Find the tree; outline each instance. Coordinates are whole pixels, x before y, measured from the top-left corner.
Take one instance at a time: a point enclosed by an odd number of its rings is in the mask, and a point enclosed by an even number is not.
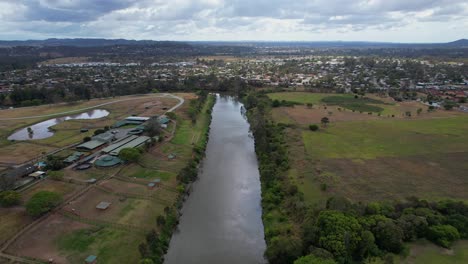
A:
[[[450,101],[445,101],[447,102],[444,102],[443,106],[445,110],[451,110],[457,105],[454,102]]]
[[[310,255],[304,256],[294,261],[294,264],[335,264],[338,262],[336,262],[332,259],[325,259],[317,257],[311,254]]]
[[[152,118],[146,122],[145,127],[145,131],[148,135],[149,137],[153,137],[161,134],[162,129],[160,124],[156,118]]]
[[[455,240],[460,239],[460,235],[457,229],[454,227],[450,225],[437,225],[429,228],[428,233],[428,239],[438,245],[446,248],[450,248],[450,247]]]
[[[325,128],[327,125],[330,121],[328,117],[324,117],[321,119],[321,123]]]
[[[313,104],[312,103],[307,103],[306,105],[308,109],[309,107],[309,109],[313,107]]]
[[[61,195],[57,193],[48,191],[40,191],[31,197],[26,204],[26,212],[33,217],[37,217],[42,215],[53,209],[61,203],[62,199]]]
[[[119,157],[124,160],[128,162],[137,162],[141,156],[141,152],[137,149],[133,148],[123,148],[119,153]]]
[[[4,207],[8,207],[20,204],[21,200],[21,194],[15,191],[2,191],[4,192],[0,192],[0,205]]]
[[[46,160],[47,168],[47,169],[54,170],[59,170],[65,167],[65,165],[62,158],[54,155],[49,155]]]
[[[310,126],[309,124],[309,129],[312,131],[316,131],[320,128],[315,124],[311,124]]]
[[[376,226],[372,230],[376,240],[376,244],[380,247],[378,248],[394,253],[400,253],[403,248],[403,232],[400,227],[395,224],[393,220],[387,218],[378,222]]]
[[[317,222],[319,230],[319,246],[331,252],[336,258],[344,260],[351,258],[353,252],[358,248],[359,242],[361,239],[360,234],[362,230],[362,227],[354,217],[346,215],[341,212],[329,210],[320,212]]]
[[[279,100],[275,99],[274,101],[273,99],[272,106],[273,107],[279,107],[281,104]]]
[[[423,109],[422,108],[418,108],[417,110],[417,114],[420,115],[422,113]]]
[[[302,245],[300,240],[294,237],[276,236],[271,239],[268,247],[265,253],[270,264],[275,264],[291,263],[295,260],[302,254]]]

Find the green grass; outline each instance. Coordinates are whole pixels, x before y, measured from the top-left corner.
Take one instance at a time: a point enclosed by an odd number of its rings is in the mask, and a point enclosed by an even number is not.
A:
[[[421,154],[455,152],[466,151],[468,147],[468,116],[451,118],[420,120],[386,120],[354,122],[347,122],[332,124],[329,128],[323,129],[319,132],[303,131],[303,139],[307,152],[315,158],[339,158],[362,159],[369,159],[386,156],[405,156]]]
[[[90,245],[95,241],[95,237],[93,235],[93,231],[89,229],[84,230],[78,230],[70,234],[59,237],[56,242],[58,246],[59,250],[72,251],[83,252],[87,251]]]
[[[324,97],[321,101],[329,105],[335,105],[340,106],[346,108],[350,110],[365,112],[383,112],[384,108],[374,105],[369,104],[384,104],[383,102],[378,100],[367,98],[356,98],[350,94],[346,94],[344,95],[340,95],[330,96]]]
[[[144,238],[144,236],[138,232],[132,232],[107,228],[95,230],[93,229],[80,230],[67,234],[63,235],[57,239],[57,244],[62,253],[67,256],[68,261],[71,263],[82,263],[87,256],[92,254],[97,256],[99,263],[136,263],[139,261],[140,255],[138,251],[138,245]]]
[[[144,179],[150,179],[159,178],[162,180],[167,180],[176,175],[174,172],[165,171],[161,171],[149,168],[145,168],[138,166],[135,165],[125,171],[125,175],[129,176],[130,177],[134,177]]]
[[[282,92],[280,93],[270,93],[269,92],[268,97],[273,100],[282,100],[300,103],[303,104],[311,103],[314,104],[320,104],[322,99],[331,95],[329,94],[314,93],[302,92]]]
[[[406,263],[423,264],[431,263],[444,264],[463,264],[468,263],[468,241],[464,240],[455,243],[450,252],[444,249],[434,245],[427,241],[420,241],[414,242],[410,244],[410,254],[407,258],[397,257],[395,263],[406,264]]]
[[[340,106],[347,109],[356,111],[369,112],[380,112],[384,111],[387,104],[379,100],[367,98],[355,98],[353,94],[327,94],[319,93],[297,92],[283,92],[279,93],[271,93],[267,95],[273,100],[282,100],[294,102],[304,104],[310,103],[314,105],[320,104],[324,104]]]

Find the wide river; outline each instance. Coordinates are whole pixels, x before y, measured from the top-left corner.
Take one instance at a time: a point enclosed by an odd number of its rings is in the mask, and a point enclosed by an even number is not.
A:
[[[179,227],[172,237],[167,255],[165,259],[165,264],[195,263],[199,264],[242,263],[266,263],[263,256],[266,247],[261,216],[261,190],[258,167],[254,146],[254,141],[249,131],[249,124],[242,112],[243,105],[234,98],[226,96],[217,96],[217,100],[214,106],[210,134],[206,152],[206,156],[202,163],[199,178],[194,184],[190,195],[183,206]]]

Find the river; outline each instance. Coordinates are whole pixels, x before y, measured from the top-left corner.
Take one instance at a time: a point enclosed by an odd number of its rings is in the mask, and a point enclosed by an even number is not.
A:
[[[218,96],[213,109],[209,140],[206,151],[206,157],[202,162],[198,180],[194,184],[190,195],[184,204],[178,230],[173,235],[165,260],[165,264],[194,263],[208,264],[231,263],[266,263],[263,256],[266,247],[261,216],[261,190],[258,167],[254,146],[254,141],[249,131],[249,124],[242,112],[243,105],[234,98],[227,96]]]

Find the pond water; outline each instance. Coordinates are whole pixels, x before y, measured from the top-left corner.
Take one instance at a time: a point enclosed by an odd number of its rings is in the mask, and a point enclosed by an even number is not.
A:
[[[263,255],[266,247],[263,228],[261,202],[261,188],[257,160],[254,148],[254,141],[249,130],[249,124],[243,114],[243,105],[234,98],[226,96],[218,96],[212,112],[213,117],[211,125],[209,140],[206,151],[206,156],[202,163],[199,178],[193,185],[192,192],[184,204],[178,230],[173,235],[165,260],[165,264],[192,263],[216,264],[221,263],[266,263]]]
[[[10,140],[31,140],[42,139],[50,137],[54,135],[54,132],[49,129],[51,127],[67,120],[86,119],[96,119],[104,117],[110,114],[107,110],[95,109],[89,111],[78,114],[71,115],[54,118],[38,123],[28,127],[23,128],[15,132],[7,138]],[[30,128],[31,130],[27,129]]]

